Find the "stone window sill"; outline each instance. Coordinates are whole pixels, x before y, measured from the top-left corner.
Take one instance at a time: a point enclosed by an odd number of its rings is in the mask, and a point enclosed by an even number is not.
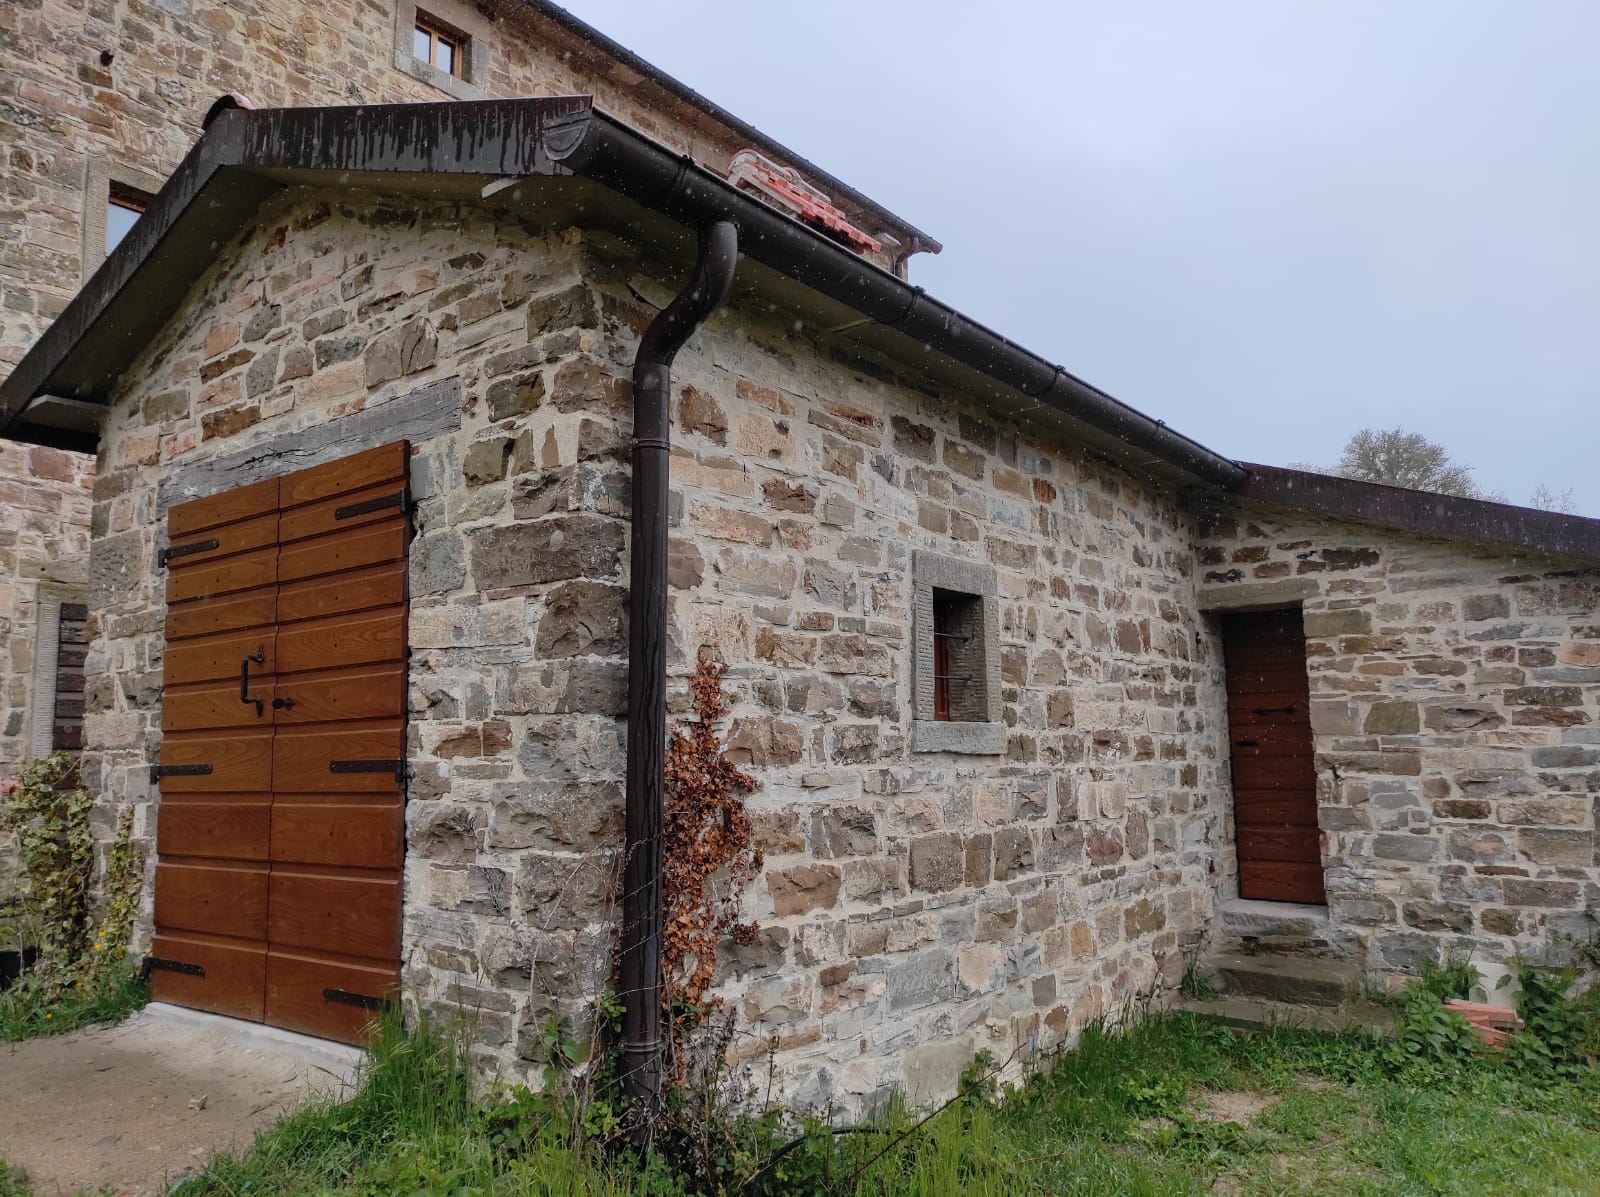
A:
[[[940,752],[979,755],[1004,755],[1007,743],[1007,729],[1002,723],[993,722],[917,721],[912,725],[912,750],[918,752]]]
[[[419,60],[412,55],[408,42],[404,49],[395,49],[394,66],[409,75],[446,93],[459,100],[478,100],[486,98],[486,94],[479,88],[464,80]]]

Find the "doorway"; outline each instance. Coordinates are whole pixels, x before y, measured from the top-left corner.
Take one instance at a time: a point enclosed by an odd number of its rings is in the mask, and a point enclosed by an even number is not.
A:
[[[168,515],[163,740],[152,776],[159,788],[154,938],[149,964],[153,998],[354,1043],[394,988],[399,974],[407,637],[407,444],[399,442],[324,465],[175,506]]]
[[[1318,823],[1313,741],[1310,722],[1306,646],[1301,610],[1295,609],[1223,614],[1222,619],[1240,898],[1321,905],[1326,903]]]

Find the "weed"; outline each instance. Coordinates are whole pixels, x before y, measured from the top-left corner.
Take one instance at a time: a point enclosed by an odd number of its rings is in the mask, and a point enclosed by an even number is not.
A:
[[[1195,951],[1185,956],[1185,965],[1179,988],[1183,996],[1196,1000],[1213,1000],[1221,994],[1211,975],[1207,974],[1201,965],[1199,952]]]
[[[76,982],[47,999],[40,988],[23,981],[0,995],[0,1042],[13,1042],[34,1037],[67,1033],[91,1025],[122,1021],[149,1001],[148,986],[129,961],[121,960],[84,974]]]
[[[25,1171],[0,1160],[0,1197],[33,1197],[34,1189]]]
[[[317,1192],[333,1197],[371,1197],[398,1192],[674,1197],[700,1192],[717,1197],[939,1197],[1063,1193],[1173,1197],[1223,1190],[1254,1197],[1283,1193],[1588,1192],[1600,1167],[1600,1072],[1527,1078],[1489,1058],[1472,1055],[1451,1069],[1392,1068],[1385,1045],[1369,1036],[1280,1028],[1242,1038],[1193,1015],[1153,1014],[1117,1027],[1091,1024],[1074,1048],[1015,1090],[987,1089],[997,1069],[990,1058],[969,1066],[960,1098],[935,1111],[919,1112],[894,1099],[859,1128],[832,1128],[821,1114],[800,1116],[764,1100],[730,1116],[703,1139],[722,1155],[693,1180],[665,1140],[650,1154],[605,1144],[574,1126],[570,1098],[518,1089],[482,1094],[475,1088],[465,1032],[424,1022],[408,1037],[393,1020],[382,1026],[360,1091],[346,1104],[320,1103],[267,1130],[246,1155],[215,1159],[177,1191],[183,1196]],[[1238,1121],[1208,1115],[1197,1098],[1206,1089],[1255,1094],[1262,1112]],[[558,1056],[567,1050],[557,1027],[547,1037]]]

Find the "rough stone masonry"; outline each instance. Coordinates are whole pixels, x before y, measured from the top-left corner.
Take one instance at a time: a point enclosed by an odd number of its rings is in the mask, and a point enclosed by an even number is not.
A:
[[[977,1049],[1043,1048],[1177,975],[1204,938],[1217,881],[1227,874],[1223,705],[1216,632],[1196,608],[1192,529],[1172,500],[1067,444],[1024,436],[960,394],[908,389],[888,362],[861,361],[794,327],[754,296],[720,313],[678,359],[674,405],[671,661],[675,710],[687,708],[683,680],[702,647],[731,666],[730,751],[763,782],[752,804],[768,866],[750,906],[763,928],[756,945],[726,952],[718,991],[740,1016],[740,1052],[758,1064],[776,1041],[778,1080],[793,1100],[858,1106],[898,1084],[920,1098],[945,1092]],[[405,983],[423,1002],[463,1002],[479,1012],[481,1052],[504,1067],[536,1056],[540,1021],[551,1008],[578,1017],[609,980],[623,754],[627,373],[639,334],[684,268],[601,231],[535,227],[474,206],[403,209],[374,197],[289,191],[219,258],[178,319],[127,375],[106,427],[96,508],[88,730],[102,793],[140,806],[139,833],[148,839],[158,816],[147,773],[158,738],[163,579],[154,564],[165,505],[227,484],[223,464],[266,447],[318,443],[366,420],[374,444],[403,421],[415,443]],[[980,754],[915,750],[911,626],[913,550],[979,565],[994,574],[998,738]]]
[[[1436,541],[1290,511],[1262,509],[1228,512],[1199,547],[1201,604],[1213,609],[1294,604],[1304,611],[1329,921],[1340,951],[1364,960],[1371,974],[1410,974],[1442,954],[1565,963],[1600,933],[1600,872],[1595,829],[1600,806],[1600,570],[1457,542]]]

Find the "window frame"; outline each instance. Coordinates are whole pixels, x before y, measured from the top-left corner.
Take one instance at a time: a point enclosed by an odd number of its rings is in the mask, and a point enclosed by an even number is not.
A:
[[[92,158],[86,163],[81,217],[80,284],[88,281],[110,255],[106,250],[106,232],[113,195],[119,194],[126,200],[142,202],[146,213],[161,189],[164,181],[155,175],[116,163]]]
[[[1000,685],[997,574],[992,566],[917,549],[912,558],[913,704],[912,751],[996,755],[1005,753],[1007,738]],[[961,632],[968,682],[978,693],[961,695],[947,685],[957,654],[950,651],[950,639],[940,650],[941,606],[965,622]],[[975,713],[983,717],[961,719],[954,716]]]
[[[417,58],[413,38],[413,58],[431,68],[459,80],[465,81],[470,56],[471,36],[457,30],[418,8],[413,24],[413,35],[420,33],[428,37],[429,55],[426,59]],[[451,52],[451,63],[449,68],[439,66],[437,50],[441,43],[448,46]]]
[[[395,9],[393,64],[396,69],[457,99],[474,100],[487,98],[481,85],[491,77],[495,60],[493,48],[496,21],[488,12],[461,0],[426,0],[421,6],[413,0],[400,0]],[[418,29],[431,29],[448,36],[457,47],[453,62],[454,69],[450,73],[415,56],[414,37]]]

